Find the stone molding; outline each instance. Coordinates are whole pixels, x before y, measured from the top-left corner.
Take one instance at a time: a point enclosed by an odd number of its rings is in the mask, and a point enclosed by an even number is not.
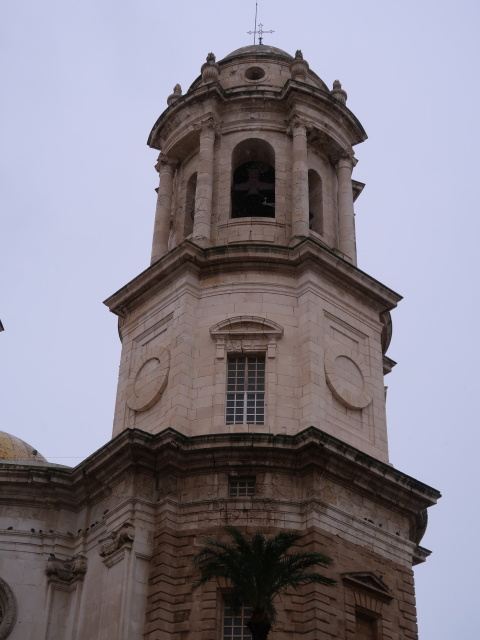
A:
[[[135,535],[135,527],[128,522],[124,522],[117,530],[112,532],[108,537],[99,541],[100,546],[99,551],[100,556],[106,559],[121,549],[131,548],[132,546]]]
[[[10,634],[16,622],[17,610],[17,605],[15,596],[9,585],[0,577],[0,601],[4,614],[3,618],[0,622],[0,640],[5,640]]]
[[[241,464],[249,465],[254,456],[269,465],[279,463],[280,457],[292,465],[294,460],[299,471],[312,465],[319,466],[326,477],[331,475],[373,499],[381,494],[383,504],[409,516],[434,504],[442,496],[438,491],[335,437],[315,427],[309,427],[292,436],[263,433],[223,433],[189,437],[171,428],[154,435],[138,429],[126,429],[74,469],[38,468],[18,468],[13,475],[10,469],[0,470],[0,487],[6,501],[12,500],[11,494],[15,491],[15,504],[34,504],[44,507],[46,499],[55,499],[58,506],[76,511],[85,502],[95,503],[110,495],[113,487],[130,474],[145,473],[156,476],[159,469],[200,469],[213,466],[229,471],[233,448]],[[21,487],[27,498],[22,499]]]
[[[69,586],[79,581],[83,581],[87,568],[87,558],[81,555],[77,555],[70,558],[62,559],[57,558],[52,553],[47,561],[46,573],[48,578],[48,583],[56,583],[60,585]]]
[[[329,114],[327,120],[329,124],[337,121],[336,109],[331,110],[333,106],[341,110],[342,125],[347,130],[352,144],[357,144],[366,140],[367,136],[360,122],[352,112],[338,100],[333,101],[330,91],[327,87],[323,89],[301,82],[297,82],[293,79],[288,79],[283,88],[268,91],[268,97],[273,109],[278,102],[293,101],[298,96],[302,101],[306,100],[315,105],[315,110],[320,112],[324,115]],[[170,149],[173,135],[177,138],[179,132],[178,123],[176,119],[182,110],[186,109],[186,114],[190,115],[189,110],[193,108],[199,97],[204,95],[208,90],[208,97],[221,107],[220,112],[224,111],[221,105],[231,100],[239,101],[236,89],[224,90],[218,82],[210,83],[207,88],[203,82],[198,86],[189,90],[182,98],[181,105],[165,110],[158,118],[150,133],[147,144],[151,147],[157,149]],[[265,98],[265,92],[262,87],[248,86],[247,101],[256,93],[263,101]],[[185,132],[191,127],[186,117]]]
[[[358,269],[353,265],[340,257],[335,252],[310,238],[298,243],[295,247],[263,246],[253,246],[248,243],[202,249],[186,239],[176,250],[165,255],[116,293],[111,296],[104,302],[112,312],[120,316],[125,314],[125,307],[130,309],[143,300],[142,296],[152,283],[158,283],[168,274],[186,262],[191,263],[193,269],[199,273],[205,268],[221,271],[234,268],[240,264],[243,270],[259,268],[259,264],[276,271],[307,264],[313,269],[317,269],[328,275],[332,274],[335,278],[359,296],[367,295],[372,302],[379,305],[379,312],[393,308],[401,300],[401,296]]]
[[[266,352],[268,358],[276,358],[276,341],[283,336],[283,327],[272,321],[264,318],[252,316],[238,316],[221,321],[210,328],[210,334],[216,342],[216,359],[224,359],[227,353],[245,353]]]

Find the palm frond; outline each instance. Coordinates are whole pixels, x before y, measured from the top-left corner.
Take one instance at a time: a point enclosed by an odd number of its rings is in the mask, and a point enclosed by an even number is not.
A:
[[[336,584],[334,580],[310,569],[316,566],[328,567],[332,562],[327,555],[317,552],[290,552],[291,548],[301,540],[301,535],[295,532],[281,532],[269,539],[259,532],[254,533],[248,538],[233,526],[227,526],[226,530],[233,543],[207,538],[204,546],[193,558],[193,564],[201,570],[201,576],[192,587],[192,591],[216,578],[226,578],[231,586],[230,604],[235,611],[243,604],[249,606],[255,611],[265,612],[273,623],[276,618],[276,609],[274,600],[277,595],[288,588],[299,589],[303,586],[310,583],[332,586]]]

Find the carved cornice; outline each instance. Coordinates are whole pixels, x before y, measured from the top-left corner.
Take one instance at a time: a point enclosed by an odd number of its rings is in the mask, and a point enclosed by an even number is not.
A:
[[[126,429],[74,469],[40,468],[0,468],[0,488],[4,504],[34,504],[44,508],[50,504],[77,512],[85,505],[94,504],[110,495],[113,488],[135,474],[145,474],[155,478],[161,469],[163,474],[179,475],[186,469],[190,472],[212,467],[223,468],[229,473],[232,465],[232,456],[246,466],[254,462],[259,465],[292,464],[300,471],[318,466],[324,474],[372,499],[409,517],[434,504],[441,497],[439,492],[381,461],[314,427],[310,427],[293,436],[252,433],[214,434],[207,436],[188,437],[170,428],[155,435],[136,429]]]
[[[431,551],[425,548],[418,545],[415,549],[413,554],[412,563],[414,566],[419,564],[425,562],[430,555],[431,555]]]
[[[100,541],[100,546],[99,553],[103,558],[107,558],[122,548],[131,548],[135,535],[135,531],[134,526],[127,522],[122,524],[120,528],[113,532],[106,538]]]
[[[87,558],[81,555],[77,555],[71,558],[62,559],[57,558],[52,553],[47,561],[46,573],[48,577],[48,581],[54,583],[58,583],[66,585],[70,585],[75,582],[84,580],[84,577],[87,570]]]
[[[207,86],[203,83],[191,89],[180,99],[160,115],[150,133],[147,144],[152,147],[160,150],[165,144],[171,134],[172,130],[178,128],[183,109],[196,104],[205,97],[216,101],[218,106],[230,100],[249,100],[257,95],[263,100],[268,99],[274,108],[277,103],[287,104],[298,100],[308,101],[312,107],[322,115],[322,121],[327,115],[327,121],[337,121],[341,116],[340,124],[351,144],[357,144],[365,140],[367,136],[361,124],[352,112],[338,100],[333,97],[327,87],[322,89],[305,83],[289,79],[281,89],[268,91],[255,85],[244,89],[240,98],[236,89],[225,91],[218,83],[211,83]]]

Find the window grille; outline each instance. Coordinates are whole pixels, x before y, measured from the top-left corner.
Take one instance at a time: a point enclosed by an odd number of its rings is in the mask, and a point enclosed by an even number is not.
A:
[[[225,603],[223,625],[223,640],[251,640],[251,635],[250,631],[246,625],[251,615],[251,608],[243,606],[233,614],[231,607]]]
[[[265,356],[242,356],[240,357],[232,357],[228,359],[226,409],[226,424],[264,424],[265,412]]]
[[[255,478],[246,478],[242,479],[230,479],[229,484],[229,497],[249,497],[255,495]]]

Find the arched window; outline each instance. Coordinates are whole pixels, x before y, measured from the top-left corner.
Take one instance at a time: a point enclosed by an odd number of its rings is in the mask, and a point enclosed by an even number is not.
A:
[[[315,232],[320,234],[323,233],[323,208],[322,185],[321,179],[317,172],[313,170],[308,170],[308,177],[309,199],[309,228]]]
[[[264,140],[256,139],[248,139],[238,144],[233,151],[232,160],[232,205],[231,218],[250,217],[275,217],[275,154],[272,146]]]
[[[186,192],[185,212],[184,225],[184,237],[189,236],[193,231],[193,227],[195,208],[195,204],[197,181],[197,174],[196,172],[192,174],[187,183]]]

